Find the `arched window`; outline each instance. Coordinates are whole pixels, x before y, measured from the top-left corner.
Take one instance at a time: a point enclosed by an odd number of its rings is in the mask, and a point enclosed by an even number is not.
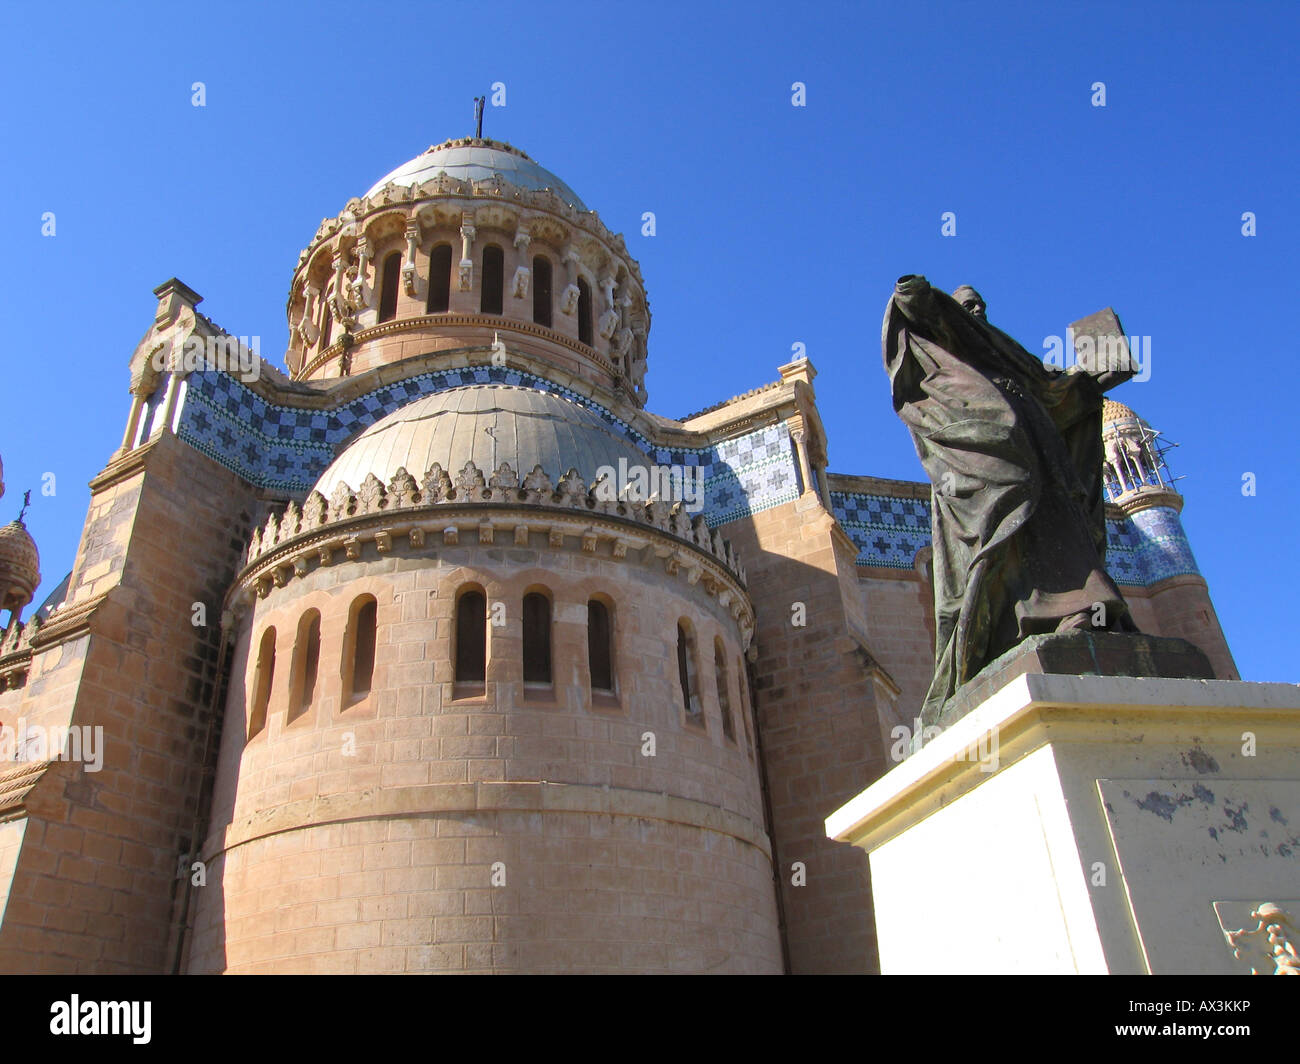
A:
[[[430,264],[426,313],[441,313],[449,310],[452,263],[452,247],[448,244],[441,244],[433,249],[430,255]]]
[[[375,660],[376,638],[377,606],[375,598],[369,595],[358,598],[352,605],[346,644],[345,707],[362,699],[371,691]]]
[[[525,595],[523,601],[523,678],[525,683],[551,684],[552,680],[551,653],[551,602],[547,596],[538,592],[532,592]]]
[[[579,290],[578,309],[578,329],[580,342],[591,346],[593,340],[593,316],[592,295],[590,286],[584,278],[580,277],[576,283]]]
[[[694,649],[694,639],[683,622],[677,624],[677,653],[679,672],[679,682],[684,710],[690,719],[699,722],[701,717],[695,682]]]
[[[747,685],[747,677],[745,665],[742,659],[738,659],[738,679],[740,699],[740,705],[739,709],[744,729],[747,747],[752,758],[754,750],[754,740],[750,726],[751,701]]]
[[[303,715],[311,706],[314,700],[319,663],[321,618],[319,611],[313,609],[306,612],[299,623],[297,640],[295,646],[295,660],[297,667],[297,675],[293,686],[294,696],[291,700],[287,719],[291,721]]]
[[[331,339],[333,319],[328,302],[326,302],[323,314],[323,323],[320,335],[320,350],[323,351],[329,347]]]
[[[533,291],[533,314],[534,322],[548,327],[552,325],[552,270],[550,261],[543,256],[535,256],[532,263],[533,273],[532,283]]]
[[[504,273],[504,257],[502,249],[498,246],[489,244],[484,247],[482,256],[481,279],[481,313],[500,315],[503,311]]]
[[[604,602],[594,599],[588,602],[588,645],[590,680],[593,691],[614,692],[613,648],[613,633],[609,609]]]
[[[378,314],[378,323],[391,321],[396,315],[400,277],[402,266],[402,254],[395,251],[385,257],[381,273],[381,287]]]
[[[729,740],[735,741],[735,730],[730,703],[729,686],[725,656],[721,640],[715,638],[715,674],[718,698],[724,735]]]
[[[486,664],[486,600],[482,591],[471,589],[461,593],[456,603],[455,648],[455,683],[475,685],[481,690],[485,682]]]
[[[252,690],[252,701],[248,729],[248,739],[252,739],[265,728],[275,666],[276,632],[275,627],[268,627],[264,632],[259,644]]]

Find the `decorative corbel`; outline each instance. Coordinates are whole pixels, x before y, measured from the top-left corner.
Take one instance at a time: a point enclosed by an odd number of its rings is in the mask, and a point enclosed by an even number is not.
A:
[[[369,306],[369,287],[367,283],[367,278],[371,249],[368,237],[362,235],[357,242],[356,249],[358,258],[357,275],[348,286],[350,308],[356,312],[360,312]]]
[[[406,254],[402,269],[402,276],[404,289],[407,295],[413,297],[417,295],[417,285],[418,279],[416,267],[416,252],[421,240],[420,228],[417,220],[413,217],[408,220],[405,230]]]
[[[316,341],[320,333],[319,328],[315,321],[315,302],[320,292],[310,281],[304,285],[304,303],[302,315],[295,331],[302,342],[304,348],[312,346]]]
[[[476,230],[472,216],[469,212],[463,212],[460,233],[462,240],[462,254],[458,269],[458,287],[460,291],[471,291],[473,282],[473,245],[476,238]]]

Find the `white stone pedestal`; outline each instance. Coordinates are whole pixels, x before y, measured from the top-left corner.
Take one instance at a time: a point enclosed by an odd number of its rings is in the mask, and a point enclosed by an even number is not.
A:
[[[1029,674],[1018,677],[828,818],[827,835],[868,850],[882,971],[888,973],[1269,973],[1292,962],[1300,941],[1300,690],[1296,684]],[[1235,952],[1225,932],[1239,931]]]

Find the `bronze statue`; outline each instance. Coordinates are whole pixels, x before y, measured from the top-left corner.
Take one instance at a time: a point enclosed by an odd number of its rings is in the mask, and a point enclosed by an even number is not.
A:
[[[920,714],[926,724],[941,723],[945,703],[986,665],[1029,636],[1078,629],[1136,632],[1123,597],[1104,567],[1106,543],[1102,473],[1101,405],[1103,392],[1133,375],[1133,369],[1075,366],[1063,371],[1046,365],[985,319],[985,301],[967,285],[948,295],[931,287],[923,276],[900,277],[885,313],[882,336],[885,368],[891,380],[894,409],[910,431],[920,459],[931,480],[936,644],[934,677]]]

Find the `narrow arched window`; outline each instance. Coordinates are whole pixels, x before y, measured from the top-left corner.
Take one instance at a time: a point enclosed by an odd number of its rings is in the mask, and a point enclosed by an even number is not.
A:
[[[295,720],[311,708],[315,695],[319,663],[321,619],[319,611],[312,609],[305,613],[299,624],[297,640],[295,646],[295,660],[297,664],[297,676],[293,686],[294,694],[289,707],[288,720]]]
[[[523,598],[523,678],[525,683],[551,684],[552,680],[551,655],[551,603],[546,595],[534,591]]]
[[[604,602],[593,599],[588,602],[588,646],[591,686],[594,691],[614,692],[613,656],[613,635],[609,610]]]
[[[378,317],[380,323],[392,320],[396,315],[400,277],[402,266],[402,256],[400,252],[391,252],[383,261]]]
[[[320,335],[320,350],[323,351],[329,347],[331,339],[333,318],[327,301],[323,313],[323,323]]]
[[[428,286],[427,313],[441,313],[449,310],[452,263],[452,247],[447,244],[441,244],[433,249],[430,255],[430,262]]]
[[[578,308],[578,329],[580,342],[591,346],[593,339],[593,311],[591,287],[584,278],[579,277],[577,284],[579,291]]]
[[[747,683],[746,669],[742,659],[738,659],[738,678],[740,701],[739,709],[744,729],[747,747],[752,758],[754,750],[754,740],[750,725],[750,718],[752,705]]]
[[[679,682],[684,710],[689,717],[698,720],[700,713],[694,678],[694,653],[693,638],[684,624],[679,622],[677,626],[677,653],[679,672]]]
[[[481,275],[481,300],[480,307],[481,313],[501,315],[503,309],[504,273],[504,257],[502,249],[496,245],[487,245],[483,248]]]
[[[533,292],[533,314],[534,322],[548,327],[552,325],[552,270],[550,261],[542,255],[533,258],[533,276],[532,280]]]
[[[486,663],[486,600],[484,594],[477,590],[467,590],[460,595],[456,603],[455,650],[455,683],[483,685],[485,681]]]
[[[260,641],[257,656],[253,685],[253,695],[248,728],[248,736],[250,740],[265,727],[274,674],[276,645],[276,628],[268,627],[264,632]]]
[[[362,596],[352,604],[347,643],[348,660],[344,663],[347,669],[345,688],[346,705],[359,701],[369,694],[373,683],[376,643],[377,601],[371,596]]]
[[[728,739],[735,741],[735,731],[730,702],[729,681],[724,650],[720,639],[715,639],[714,652],[716,685],[724,735]]]

